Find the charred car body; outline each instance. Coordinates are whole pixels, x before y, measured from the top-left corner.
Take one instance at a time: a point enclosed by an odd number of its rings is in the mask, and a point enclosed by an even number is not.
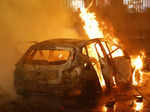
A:
[[[15,78],[15,85],[17,94],[24,95],[45,94],[64,95],[74,93],[78,94],[90,91],[100,90],[99,75],[102,74],[106,83],[106,87],[110,88],[114,84],[112,76],[115,76],[117,84],[124,82],[125,83],[129,82],[130,78],[131,72],[130,60],[126,53],[122,56],[114,58],[112,57],[114,52],[118,52],[116,51],[120,49],[118,47],[112,51],[110,50],[108,44],[105,40],[101,39],[84,40],[68,39],[52,39],[54,40],[49,40],[38,43],[31,46],[24,55],[19,61],[16,65],[15,74],[14,72]],[[97,69],[100,73],[98,75]]]

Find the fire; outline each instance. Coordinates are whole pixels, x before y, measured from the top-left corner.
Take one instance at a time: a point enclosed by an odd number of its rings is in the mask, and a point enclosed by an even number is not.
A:
[[[142,56],[138,56],[134,58],[131,58],[131,62],[132,66],[134,69],[132,77],[132,84],[136,86],[139,84],[141,84],[143,81],[143,76],[142,78],[143,74],[142,70],[143,66],[143,59],[144,55],[142,53]],[[136,77],[136,73],[140,74],[139,75],[139,79],[137,82]]]
[[[137,111],[141,111],[143,108],[143,102],[136,102],[135,105],[134,109]]]
[[[99,62],[99,58],[96,51],[95,46],[95,44],[90,44],[88,47],[89,56],[91,60],[93,66],[97,74],[100,84],[100,86],[101,86],[104,91],[106,87],[106,86],[104,78],[101,70],[101,66]]]
[[[138,57],[132,59],[132,65],[135,69],[140,70],[143,66],[142,58],[140,56],[136,56]]]
[[[86,33],[90,39],[98,38],[102,38],[104,37],[103,33],[99,27],[99,25],[97,21],[96,22],[96,17],[94,13],[92,13],[88,12],[88,9],[87,9],[83,7],[84,8],[80,8],[81,13],[80,14],[81,19],[83,20],[85,25],[83,27],[86,32]],[[96,64],[98,65],[93,65],[93,66],[97,73],[101,87],[104,89],[106,88],[105,80],[104,79],[102,72],[100,70],[100,64]],[[94,56],[94,51],[95,50],[91,50],[91,51]],[[93,45],[93,47],[91,46],[93,49],[95,49]]]
[[[94,66],[93,64],[95,71],[96,69],[96,73],[97,72],[100,84],[103,90],[105,90],[106,86],[104,78],[102,73],[100,69],[99,68],[100,68],[100,64],[98,64],[98,68],[95,64]]]
[[[85,24],[83,28],[84,28],[87,34],[90,39],[97,38],[103,38],[104,36],[102,31],[99,27],[99,25],[97,21],[96,22],[96,17],[94,13],[87,12],[89,11],[85,8],[81,8],[81,11],[80,16],[82,20],[83,20]]]
[[[117,86],[116,80],[114,76],[112,77],[113,79],[114,88],[118,87]]]
[[[88,11],[88,9],[83,6],[81,8],[81,5],[79,5],[80,7],[79,6],[80,12],[80,17],[84,23],[84,26],[83,27],[86,33],[90,39],[99,38],[104,38],[105,36],[105,38],[108,36],[104,35],[102,28],[103,29],[105,29],[103,28],[107,26],[105,25],[103,25],[99,26],[99,24],[97,20],[96,19],[95,13],[92,13]],[[95,66],[94,67],[97,73],[101,87],[104,88],[106,88],[106,86],[104,78],[102,72],[100,72],[100,68]],[[110,50],[117,50],[113,52],[112,57],[113,58],[117,57],[122,56],[124,55],[122,50],[120,49],[116,49],[118,48],[114,45],[109,47],[112,49]],[[107,49],[109,48],[104,44],[106,43],[102,43],[105,50],[108,55],[111,52]],[[112,40],[112,44],[114,41],[115,45],[117,43],[118,45],[118,42],[115,38],[114,40],[112,36],[111,38]],[[100,52],[102,52],[101,49],[100,50],[98,46],[96,46],[99,50],[100,54],[104,54],[102,53]],[[91,49],[91,51],[93,54],[94,56],[94,48],[95,50],[94,46],[92,51]],[[113,78],[114,84],[116,83],[115,80],[115,78]],[[100,22],[103,23],[103,22],[104,21]],[[104,57],[103,55],[101,56]],[[107,34],[109,34],[108,32]]]
[[[133,109],[138,112],[142,111],[144,106],[144,103],[141,101],[134,100],[134,104]],[[141,98],[141,96],[138,96],[138,98]]]

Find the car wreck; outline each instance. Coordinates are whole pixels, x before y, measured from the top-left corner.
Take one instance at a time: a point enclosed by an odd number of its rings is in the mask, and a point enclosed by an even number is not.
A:
[[[18,62],[14,73],[15,81],[15,86],[17,94],[22,95],[33,95],[44,94],[48,95],[50,94],[62,96],[67,95],[79,95],[85,93],[97,91],[101,91],[104,85],[106,89],[111,88],[115,85],[119,85],[121,83],[129,83],[131,79],[131,74],[132,70],[130,62],[130,58],[125,51],[122,50],[123,55],[117,56],[116,57],[114,53],[121,49],[116,46],[115,49],[111,50],[107,41],[103,39],[80,40],[74,39],[52,39],[54,40],[49,40],[37,43],[31,46],[23,56]],[[101,81],[103,77],[104,82],[105,81],[103,86]]]

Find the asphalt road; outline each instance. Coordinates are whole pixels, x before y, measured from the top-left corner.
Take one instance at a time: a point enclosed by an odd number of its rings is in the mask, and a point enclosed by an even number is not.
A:
[[[112,91],[107,92],[103,93],[99,92],[96,94],[92,94],[92,93],[86,96],[74,97],[68,97],[44,96],[25,97],[26,98],[18,97],[14,100],[9,100],[9,98],[5,95],[0,95],[1,98],[0,103],[0,112],[150,112],[150,83],[150,73],[146,73],[144,74],[143,75],[143,82],[141,86],[140,87],[124,86],[120,88],[112,89]]]

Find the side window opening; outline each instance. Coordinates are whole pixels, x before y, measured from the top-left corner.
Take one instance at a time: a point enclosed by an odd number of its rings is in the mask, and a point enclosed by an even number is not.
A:
[[[95,46],[96,43],[92,43],[88,45],[87,44],[87,48],[88,56],[91,58],[93,58],[97,60],[98,62],[99,59]]]
[[[87,56],[91,62],[92,64],[96,64],[99,60],[99,57],[97,53],[96,46],[95,47],[96,43],[92,43],[90,44],[89,44],[82,48],[82,54]]]
[[[66,63],[70,56],[70,52],[69,50],[65,50],[59,49],[61,50],[57,50],[53,49],[55,50],[32,50],[27,56],[25,60],[25,63],[29,63],[44,64],[55,64],[53,65],[57,64],[55,65],[59,64],[63,64]]]
[[[107,55],[112,58],[123,56],[124,56],[124,54],[122,50],[120,49],[122,48],[120,48],[115,45],[106,43],[107,42],[101,42],[104,48]]]
[[[97,42],[96,47],[97,51],[100,57],[104,58],[104,55],[101,48],[99,44]]]
[[[112,57],[119,57],[124,55],[122,50],[119,48],[115,46],[113,46],[111,47],[112,51],[112,55],[111,53]]]
[[[124,56],[123,50],[117,46],[115,45],[111,45],[107,44],[108,48],[109,46],[110,53],[108,54],[110,54],[112,58],[121,57],[119,56]]]
[[[108,46],[105,42],[101,42],[103,46],[106,53],[107,54],[111,53],[110,52]]]
[[[101,47],[97,42],[96,47],[97,51],[100,58],[101,66],[102,68],[104,64],[105,66],[106,62],[107,62]]]
[[[99,61],[100,58],[104,58],[104,54],[102,50],[100,45],[98,43],[94,42],[94,43],[89,44],[82,48],[82,54],[85,55],[86,55],[90,58],[94,60],[95,58],[95,61]]]

